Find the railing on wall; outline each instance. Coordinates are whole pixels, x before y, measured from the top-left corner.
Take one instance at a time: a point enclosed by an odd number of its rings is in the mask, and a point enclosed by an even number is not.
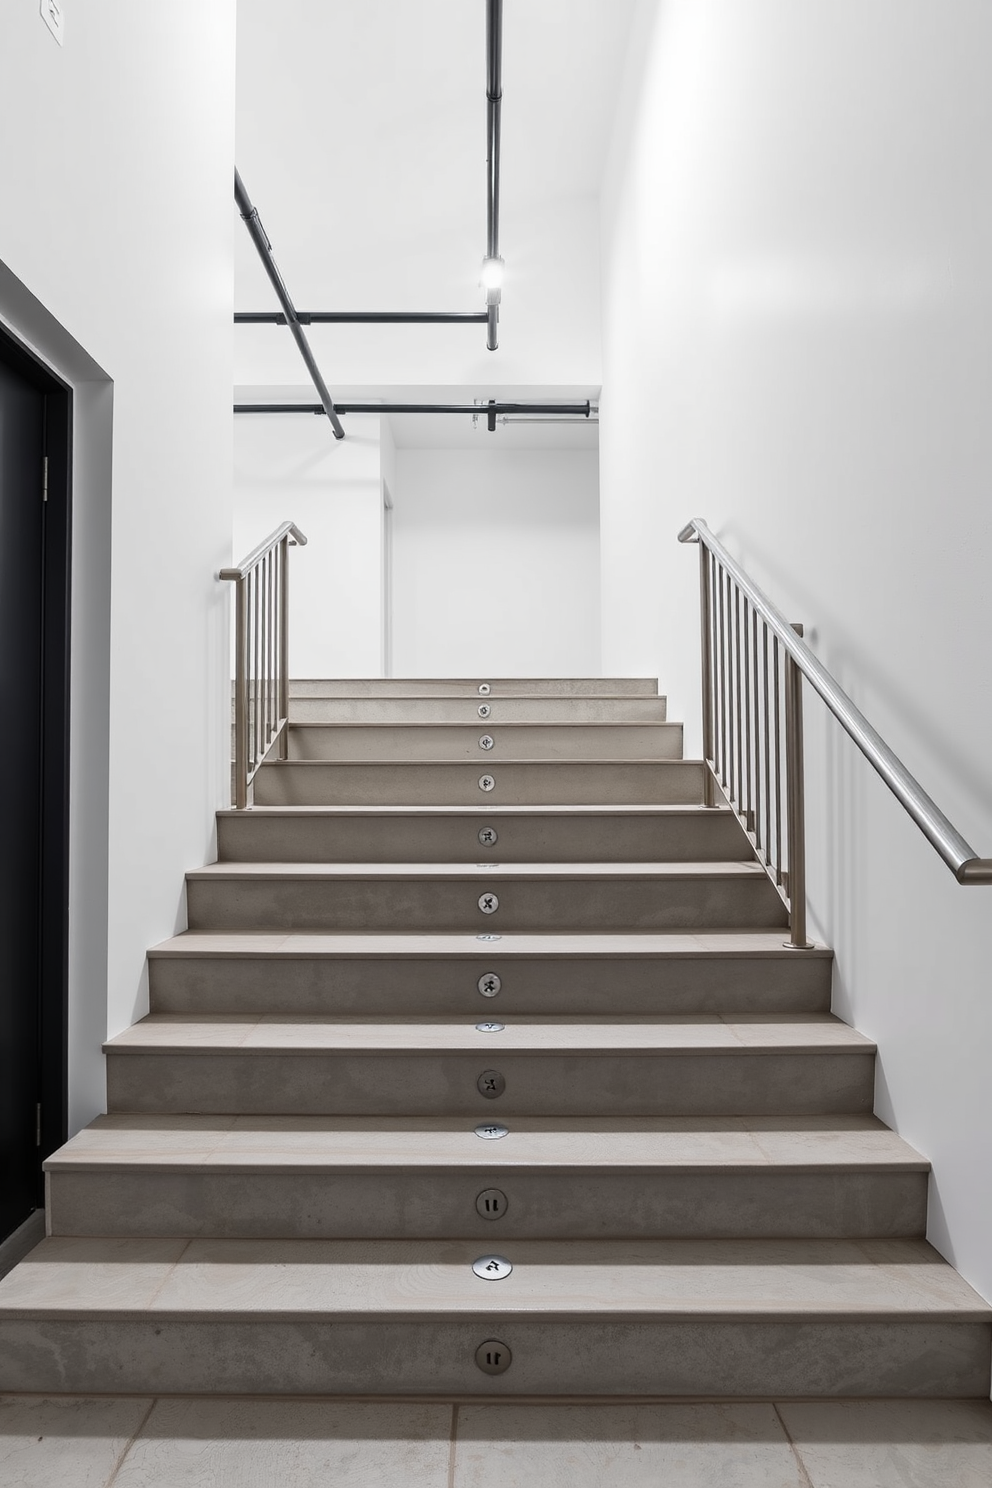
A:
[[[289,547],[307,545],[306,536],[288,520],[253,550],[238,566],[220,570],[219,579],[235,582],[234,775],[235,806],[239,809],[247,808],[251,783],[259,767],[276,745],[280,758],[286,758],[289,703]]]
[[[992,859],[981,859],[907,769],[802,639],[802,626],[790,625],[745,573],[701,519],[693,519],[678,533],[680,542],[700,545],[703,755],[707,765],[705,804],[714,805],[717,782],[750,836],[756,852],[789,908],[792,947],[807,948],[804,796],[803,681],[807,680],[962,884],[992,884]]]

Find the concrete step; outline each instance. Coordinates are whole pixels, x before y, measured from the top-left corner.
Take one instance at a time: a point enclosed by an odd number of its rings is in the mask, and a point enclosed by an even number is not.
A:
[[[254,800],[257,806],[366,805],[424,805],[488,807],[498,805],[702,804],[704,768],[698,760],[633,760],[501,762],[475,762],[268,762],[255,777]]]
[[[483,1246],[515,1239],[784,1237],[837,1238],[920,1235],[925,1231],[928,1163],[872,1117],[711,1119],[520,1119],[500,1141],[481,1141],[464,1121],[449,1118],[377,1119],[116,1116],[100,1118],[47,1160],[49,1234],[65,1236],[260,1238],[474,1238]]]
[[[444,678],[427,679],[389,678],[359,679],[294,679],[290,681],[290,697],[467,697],[623,697],[657,697],[658,691],[657,678],[496,678],[489,676],[468,679]]]
[[[751,858],[751,846],[737,818],[729,810],[700,807],[647,806],[622,808],[584,807],[496,807],[486,810],[461,807],[359,807],[267,808],[217,813],[218,857],[221,862],[477,862],[481,856],[498,856],[502,862],[714,861]]]
[[[653,723],[666,721],[666,698],[657,696],[569,697],[535,696],[480,696],[476,692],[469,696],[293,697],[289,715],[292,722],[391,724],[423,722],[465,724],[497,724],[509,722],[538,724],[606,722]]]
[[[391,762],[467,760],[483,769],[503,761],[614,759],[680,759],[682,755],[682,725],[678,723],[504,723],[496,727],[479,721],[471,724],[405,723],[400,724],[300,723],[290,726],[288,743],[290,760],[386,761]]]
[[[773,1115],[868,1113],[872,1107],[875,1045],[843,1023],[824,1015],[739,1018],[588,1020],[516,1018],[497,1031],[481,1031],[471,1022],[303,1019],[150,1015],[106,1044],[110,1112],[284,1115],[462,1116],[470,1124],[518,1116]]]
[[[151,1009],[159,1013],[265,1014],[277,1008],[285,1015],[482,1018],[524,1014],[561,1016],[812,1013],[830,1010],[832,955],[822,947],[799,954],[786,948],[782,931],[577,935],[498,935],[482,940],[473,935],[361,935],[186,932],[149,952]]]
[[[187,874],[188,925],[193,930],[323,930],[468,932],[507,931],[557,931],[561,932],[786,927],[787,915],[777,891],[757,862],[568,864],[303,864],[249,864],[224,862]]]
[[[443,1241],[133,1240],[50,1238],[0,1283],[0,1391],[172,1394],[518,1396],[871,1396],[988,1397],[991,1309],[923,1240],[570,1241],[517,1240],[502,1247],[464,1239]],[[495,1248],[513,1265],[502,1280],[479,1278],[472,1263]],[[475,1360],[480,1355],[508,1352],[506,1373],[485,1374]]]

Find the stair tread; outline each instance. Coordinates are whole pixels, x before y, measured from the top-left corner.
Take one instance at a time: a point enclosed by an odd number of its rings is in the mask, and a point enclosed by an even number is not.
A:
[[[320,932],[228,932],[187,930],[149,950],[151,958],[184,957],[270,956],[312,958],[324,956],[365,957],[481,957],[562,956],[611,959],[619,957],[716,958],[752,957],[795,960],[796,953],[784,943],[782,929],[747,931],[674,931],[585,934],[515,932],[501,935],[497,942],[481,941],[475,934],[409,933],[404,934]],[[832,951],[820,944],[803,953],[803,958],[832,958]]]
[[[371,817],[377,819],[395,817],[414,817],[471,818],[482,816],[504,819],[519,816],[529,819],[548,817],[555,819],[588,818],[594,820],[605,817],[711,818],[715,815],[726,817],[733,815],[727,807],[706,807],[701,804],[652,803],[642,804],[590,804],[560,805],[554,804],[488,805],[484,803],[477,806],[417,804],[397,805],[255,805],[249,811],[227,808],[218,811],[216,815],[242,821],[258,818],[338,818]],[[302,761],[290,763],[315,763]]]
[[[653,729],[682,732],[682,722],[666,719],[626,720],[622,719],[527,719],[494,719],[490,717],[460,720],[422,718],[406,720],[363,720],[359,719],[325,720],[290,720],[290,727],[295,730],[313,729],[343,731],[360,729],[388,732],[400,732],[438,729],[477,734],[495,730],[518,731],[539,729],[552,729],[556,731],[583,730],[597,731],[610,729],[625,730]]]
[[[750,1118],[513,1118],[507,1138],[482,1145],[469,1118],[442,1117],[382,1118],[159,1116],[116,1115],[97,1118],[49,1158],[44,1166],[51,1172],[122,1167],[164,1171],[265,1169],[313,1171],[452,1168],[512,1170],[527,1168],[554,1170],[642,1168],[678,1172],[768,1169],[778,1172],[808,1171],[927,1172],[930,1164],[896,1134],[872,1117]]]
[[[598,1317],[662,1320],[933,1321],[989,1323],[992,1309],[923,1239],[687,1241],[505,1241],[513,1273],[495,1284],[476,1277],[470,1266],[484,1251],[480,1241],[162,1240],[48,1238],[0,1283],[0,1318],[85,1320],[141,1318],[262,1321],[348,1318],[434,1321],[468,1317],[576,1320]]]
[[[187,1053],[236,1051],[240,1054],[297,1053],[338,1050],[354,1053],[463,1052],[492,1059],[511,1054],[582,1053],[778,1053],[813,1050],[819,1053],[872,1053],[876,1045],[854,1029],[827,1014],[771,1014],[723,1018],[718,1015],[634,1017],[620,1021],[591,1016],[583,1019],[515,1016],[498,1035],[477,1031],[474,1022],[428,1018],[399,1020],[387,1018],[362,1020],[312,1016],[289,1018],[276,1013],[259,1016],[151,1014],[108,1042],[106,1049],[124,1053],[183,1051]]]
[[[337,881],[440,878],[481,880],[489,878],[535,880],[561,879],[662,879],[765,878],[765,871],[757,861],[690,861],[663,862],[606,862],[590,864],[582,862],[534,863],[528,862],[486,863],[454,862],[284,862],[220,861],[187,872],[187,880],[250,879],[323,879]]]

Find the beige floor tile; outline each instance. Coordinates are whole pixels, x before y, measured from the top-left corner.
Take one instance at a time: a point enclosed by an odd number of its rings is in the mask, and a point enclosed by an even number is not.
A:
[[[0,1482],[7,1488],[107,1488],[129,1442],[147,1414],[152,1401],[137,1397],[110,1399],[23,1397],[0,1397]]]
[[[903,1401],[831,1402],[783,1405],[778,1408],[805,1466],[812,1488],[992,1488],[992,1405],[987,1401]]]
[[[451,1406],[441,1405],[338,1403],[314,1401],[160,1400],[127,1457],[113,1488],[448,1488]]]
[[[522,1405],[461,1407],[458,1415],[453,1488],[617,1488],[806,1488],[803,1476],[772,1406],[760,1404],[671,1405],[625,1406],[532,1406]]]

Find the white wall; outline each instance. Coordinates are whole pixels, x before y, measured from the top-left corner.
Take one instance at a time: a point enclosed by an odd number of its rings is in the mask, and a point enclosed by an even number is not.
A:
[[[56,45],[33,3],[0,0],[4,76],[0,109],[0,316],[77,386],[75,448],[76,533],[73,566],[72,820],[70,910],[70,1097],[73,1128],[104,1106],[100,1042],[145,1012],[145,949],[184,924],[183,872],[210,858],[214,808],[224,800],[229,716],[227,695],[228,597],[215,575],[230,558],[233,253],[232,166],[233,160],[234,0],[174,0],[166,7],[137,7],[122,0],[66,7],[65,46]]]
[[[379,676],[382,656],[382,514],[379,417],[351,417],[346,439],[337,441],[325,417],[282,415],[239,415],[235,422],[235,556],[241,559],[284,520],[294,520],[308,538],[308,546],[292,549],[290,560],[290,666],[293,677]]]
[[[505,676],[600,675],[598,538],[599,530],[597,453],[593,450],[491,451],[397,449],[394,526],[394,671],[397,676],[456,676],[488,673]]]
[[[988,86],[992,9],[980,0],[795,5],[791,0],[652,0],[642,6],[606,188],[602,445],[604,664],[609,672],[659,671],[677,715],[697,712],[696,554],[674,542],[686,517],[702,514],[790,616],[806,622],[816,650],[979,850],[992,851],[988,590],[992,543],[992,298],[988,271],[992,246],[992,94]],[[992,1115],[991,891],[960,888],[872,773],[808,702],[810,902],[823,935],[837,949],[836,1010],[880,1043],[877,1110],[934,1162],[929,1234],[974,1285],[992,1297]]]

